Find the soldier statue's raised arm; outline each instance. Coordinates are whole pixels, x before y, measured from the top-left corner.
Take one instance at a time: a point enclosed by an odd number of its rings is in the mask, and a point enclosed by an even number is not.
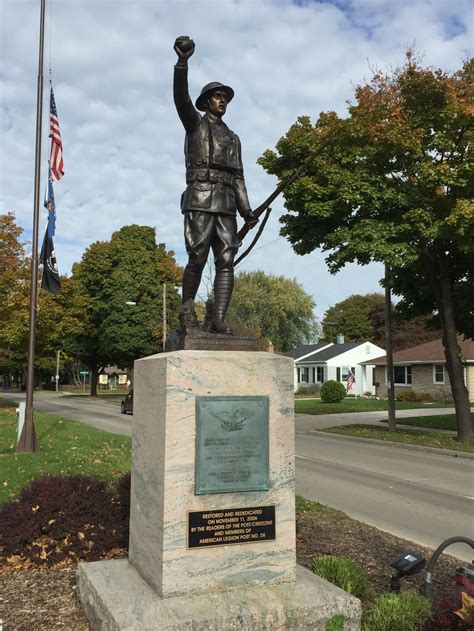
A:
[[[194,52],[194,42],[186,36],[176,38],[174,47],[179,59],[174,68],[174,100],[178,114],[186,131],[185,145],[186,187],[181,199],[181,210],[184,215],[184,232],[188,262],[184,270],[182,299],[183,304],[194,300],[201,281],[201,276],[211,248],[215,259],[214,310],[212,318],[212,331],[216,333],[233,334],[225,319],[232,293],[234,280],[234,259],[239,246],[236,216],[237,211],[251,228],[258,222],[250,207],[244,178],[239,137],[221,120],[234,94],[232,88],[217,82],[204,85],[194,107],[188,92],[188,60]],[[204,112],[202,116],[197,110]]]

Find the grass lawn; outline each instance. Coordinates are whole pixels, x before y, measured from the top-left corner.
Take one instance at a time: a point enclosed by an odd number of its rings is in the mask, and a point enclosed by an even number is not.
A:
[[[10,403],[0,400],[0,502],[8,501],[17,497],[22,488],[32,479],[48,474],[84,474],[114,482],[123,474],[131,470],[131,439],[99,430],[88,425],[51,414],[35,411],[35,427],[39,444],[39,452],[32,454],[16,454],[17,419],[14,407],[10,407]]]
[[[456,415],[452,414],[444,414],[446,415],[428,416],[424,416],[408,418],[403,418],[396,420],[399,424],[419,427],[436,429],[457,431]],[[474,414],[471,414],[471,419],[474,426]],[[381,422],[388,423],[387,419],[385,419]]]
[[[468,443],[462,443],[457,441],[455,437],[436,433],[408,429],[404,430],[400,429],[393,433],[384,428],[379,428],[371,425],[355,424],[320,430],[328,433],[382,440],[384,441],[427,446],[444,449],[474,453],[474,442]]]
[[[388,403],[386,400],[364,399],[358,399],[350,397],[338,403],[325,403],[318,399],[295,399],[295,412],[298,413],[319,415],[324,414],[346,413],[376,411],[388,411]],[[453,404],[414,402],[408,402],[396,401],[396,409],[401,410],[408,409],[453,407]]]

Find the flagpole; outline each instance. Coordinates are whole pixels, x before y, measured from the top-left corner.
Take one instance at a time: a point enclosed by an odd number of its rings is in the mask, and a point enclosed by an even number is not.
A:
[[[31,280],[29,327],[28,360],[26,391],[25,421],[17,447],[17,452],[21,453],[28,452],[34,452],[38,450],[38,445],[33,418],[33,401],[36,333],[36,320],[38,289],[38,242],[41,170],[41,143],[42,121],[43,79],[44,37],[45,13],[45,0],[40,0],[40,23],[39,56],[37,86],[36,135],[34,193],[33,228],[32,245]]]

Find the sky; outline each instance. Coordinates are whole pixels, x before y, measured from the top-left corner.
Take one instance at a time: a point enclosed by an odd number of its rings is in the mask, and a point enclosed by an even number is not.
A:
[[[185,134],[174,108],[172,88],[175,37],[185,34],[193,38],[197,48],[189,63],[190,96],[195,100],[204,84],[216,80],[234,87],[235,95],[224,120],[241,138],[246,182],[251,204],[255,209],[273,190],[278,182],[255,162],[266,149],[273,147],[300,115],[308,115],[315,123],[321,111],[333,110],[343,117],[356,85],[370,78],[373,68],[389,70],[403,63],[406,47],[414,45],[426,64],[454,72],[472,52],[472,4],[467,0],[336,0],[332,1],[286,0],[47,0],[43,107],[42,192],[46,186],[48,149],[48,78],[51,71],[64,149],[65,176],[55,186],[57,216],[55,246],[60,273],[70,274],[72,264],[80,259],[86,247],[97,240],[108,240],[121,226],[133,223],[156,226],[157,240],[175,252],[178,264],[186,264],[179,199],[185,186],[183,143]],[[25,237],[31,239],[32,229],[40,0],[0,0],[0,214],[13,211]],[[381,264],[363,266],[349,265],[336,275],[330,275],[320,250],[304,256],[295,255],[286,239],[279,236],[279,218],[284,212],[282,195],[272,204],[273,213],[257,246],[237,269],[246,271],[259,270],[296,279],[316,303],[315,315],[321,320],[327,308],[354,293],[380,292]],[[40,225],[40,247],[48,214],[42,207]],[[203,283],[199,295],[206,297]]]

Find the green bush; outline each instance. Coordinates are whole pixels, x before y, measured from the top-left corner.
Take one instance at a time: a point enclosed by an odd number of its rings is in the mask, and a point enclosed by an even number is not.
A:
[[[398,392],[396,398],[398,401],[415,402],[423,402],[421,401],[431,402],[436,400],[434,396],[430,393],[422,392],[418,392],[412,389],[403,389]]]
[[[326,556],[314,556],[311,561],[313,571],[322,578],[328,581],[359,598],[365,598],[369,592],[369,585],[368,580],[361,567],[352,560],[340,557]]]
[[[420,631],[431,618],[431,606],[428,600],[423,597],[411,592],[406,592],[401,594],[387,593],[380,596],[376,599],[373,609],[368,612],[364,617],[362,627],[363,631]]]
[[[320,393],[322,401],[326,403],[336,403],[341,401],[345,398],[346,394],[346,390],[342,383],[334,380],[330,380],[322,384]]]

